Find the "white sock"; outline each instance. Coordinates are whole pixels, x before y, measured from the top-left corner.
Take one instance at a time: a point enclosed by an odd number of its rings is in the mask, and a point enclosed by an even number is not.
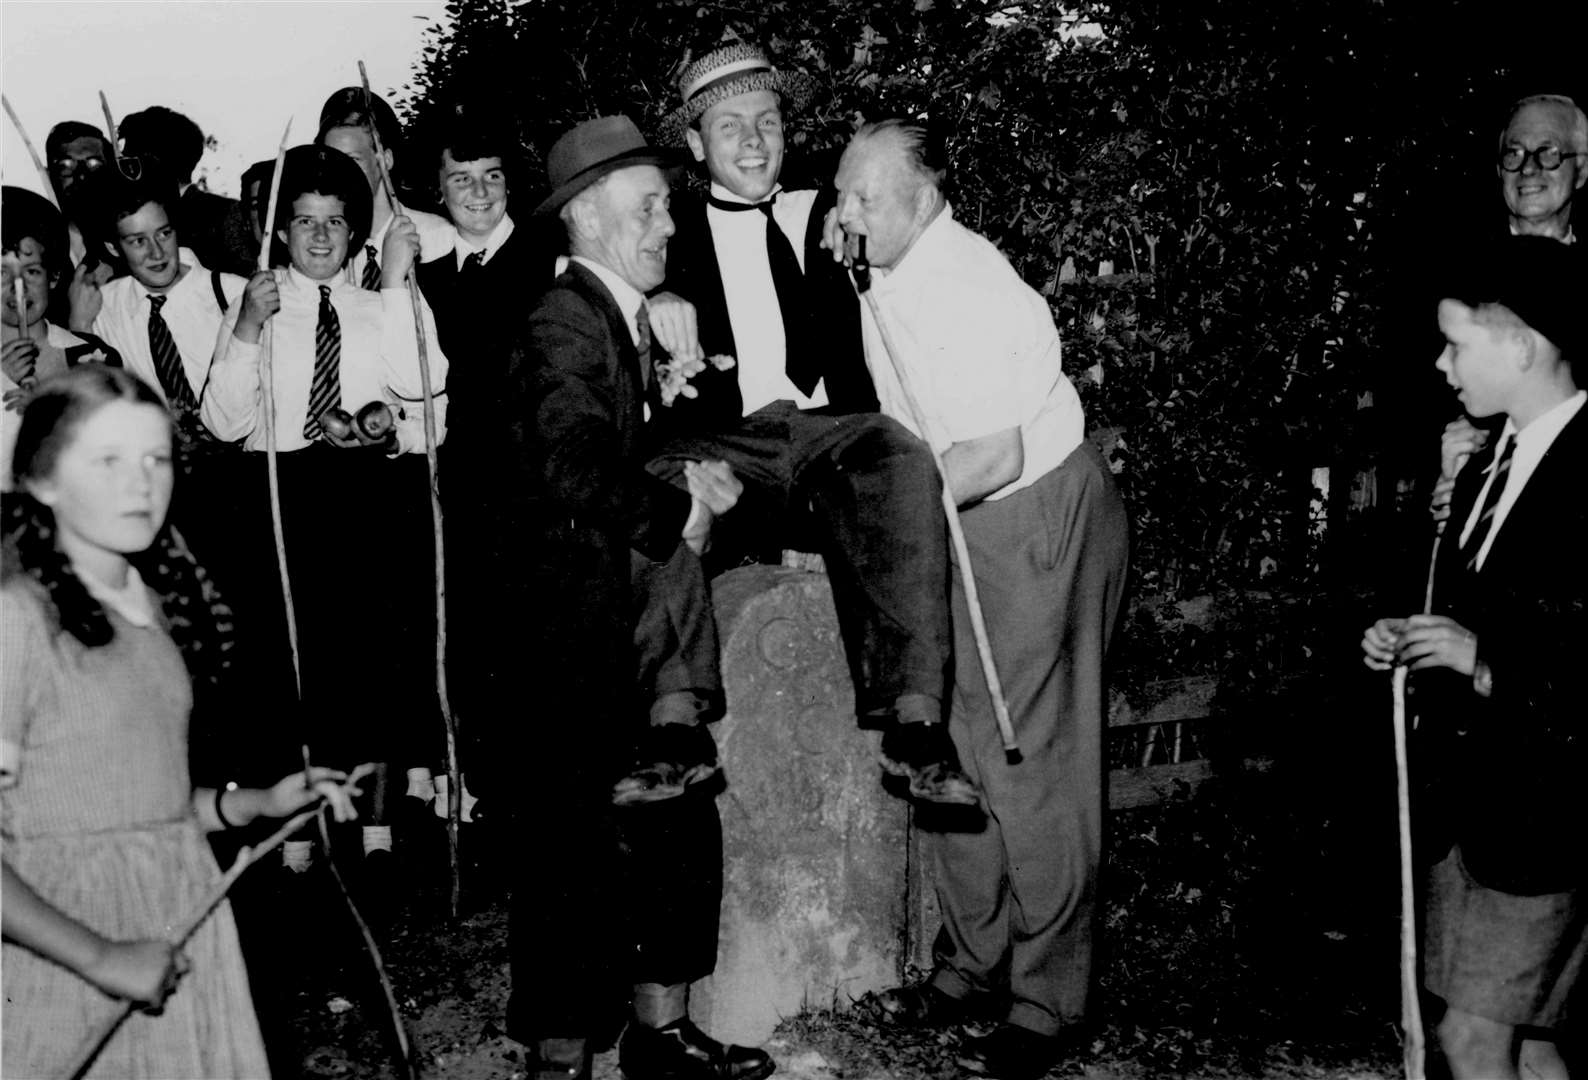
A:
[[[407,769],[408,788],[406,792],[407,796],[418,798],[428,803],[436,796],[436,788],[430,769],[423,767]]]
[[[312,841],[302,840],[289,840],[284,842],[282,850],[283,865],[286,869],[298,873],[306,872],[310,867],[312,859]]]
[[[364,855],[379,850],[391,852],[393,844],[391,826],[380,826],[368,825],[362,827],[362,843]]]

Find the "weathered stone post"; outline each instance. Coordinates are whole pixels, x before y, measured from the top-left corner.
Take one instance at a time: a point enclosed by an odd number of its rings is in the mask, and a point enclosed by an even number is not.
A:
[[[908,842],[906,805],[881,789],[874,734],[856,729],[851,685],[826,575],[782,567],[747,566],[723,574],[714,584],[728,712],[715,729],[728,787],[718,799],[723,821],[725,885],[716,974],[693,988],[691,1012],[717,1039],[753,1045],[764,1042],[780,1019],[809,1006],[838,1005],[898,981],[905,947]]]

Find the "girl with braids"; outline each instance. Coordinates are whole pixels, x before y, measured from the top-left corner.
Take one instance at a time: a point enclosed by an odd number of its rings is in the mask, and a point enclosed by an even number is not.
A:
[[[325,794],[339,820],[350,817],[361,771],[296,773],[265,789],[191,788],[186,743],[193,694],[213,686],[225,673],[231,634],[229,613],[165,516],[173,485],[170,419],[154,390],[120,369],[88,363],[41,382],[21,416],[12,464],[13,491],[5,495],[0,563],[0,892],[4,990],[3,1051],[6,1076],[66,1076],[92,1048],[83,1043],[128,1001],[142,1005],[103,1050],[89,1075],[112,1077],[255,1077],[269,1074],[230,909],[223,903],[180,952],[168,943],[174,924],[194,910],[220,875],[203,833],[243,825],[261,816],[285,817]]]

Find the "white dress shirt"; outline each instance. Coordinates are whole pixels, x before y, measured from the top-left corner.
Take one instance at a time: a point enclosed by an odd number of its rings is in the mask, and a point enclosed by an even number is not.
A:
[[[367,246],[372,245],[376,252],[376,259],[384,265],[382,258],[383,246],[393,220],[399,215],[407,216],[414,222],[420,239],[420,251],[414,262],[429,262],[454,250],[459,235],[452,223],[446,218],[422,211],[405,208],[396,202],[394,215],[352,252],[346,268],[348,280],[356,286],[360,284],[364,268],[368,261]]]
[[[201,407],[202,420],[222,440],[244,439],[247,450],[265,450],[261,407],[261,356],[268,341],[272,349],[277,450],[290,452],[310,445],[303,434],[314,367],[321,284],[330,285],[332,305],[338,316],[341,338],[340,384],[342,408],[353,414],[370,401],[386,401],[397,418],[398,449],[402,452],[424,452],[422,398],[412,303],[406,288],[365,291],[338,274],[322,284],[292,269],[276,271],[282,309],[267,321],[259,344],[246,344],[232,334],[243,305],[235,305],[223,321]],[[445,436],[447,358],[441,352],[430,307],[420,300],[431,382],[435,399],[438,443]]]
[[[736,352],[738,382],[745,416],[777,400],[793,400],[801,410],[828,404],[825,381],[819,382],[811,396],[803,395],[786,375],[787,358],[784,324],[767,252],[766,229],[769,223],[762,211],[724,211],[708,204],[706,214],[719,266]],[[805,230],[817,192],[812,190],[788,192],[776,190],[772,219],[788,239],[803,272]],[[712,197],[728,202],[749,203],[718,183],[711,184]]]
[[[215,350],[219,330],[225,315],[215,297],[211,273],[185,248],[178,251],[183,274],[164,294],[167,298],[161,313],[181,356],[183,369],[195,400],[200,399]],[[109,282],[101,288],[102,306],[91,330],[122,354],[123,365],[166,397],[150,349],[148,329],[152,307],[150,290],[129,275]],[[247,285],[247,279],[222,272],[219,281],[229,309],[236,307]]]
[[[1576,394],[1546,411],[1520,430],[1508,418],[1496,445],[1494,459],[1460,536],[1460,545],[1464,547],[1476,526],[1494,479],[1494,464],[1500,460],[1508,441],[1514,439],[1516,444],[1488,533],[1476,556],[1476,567],[1481,569],[1512,508],[1547,451],[1564,428],[1577,414],[1588,398],[1588,390],[1579,390]]]
[[[1085,438],[1084,414],[1077,392],[1062,370],[1059,338],[1046,300],[1028,286],[990,242],[956,223],[947,205],[892,271],[874,269],[872,291],[926,418],[926,432],[919,431],[868,304],[861,306],[867,362],[883,410],[941,453],[953,445],[1019,427],[1025,465],[1020,477],[986,497],[997,500],[1028,486],[1060,464]]]
[[[467,258],[475,252],[483,252],[481,265],[488,264],[513,233],[515,227],[510,215],[505,214],[483,243],[477,246],[461,232],[456,232],[456,240],[454,251],[457,269],[461,271]]]

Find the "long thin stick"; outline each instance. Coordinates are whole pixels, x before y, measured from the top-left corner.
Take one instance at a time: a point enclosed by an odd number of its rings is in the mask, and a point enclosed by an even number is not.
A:
[[[27,150],[43,184],[43,195],[53,204],[59,207],[55,194],[52,180],[47,168],[10,103],[1,93],[0,102]]]
[[[108,100],[103,90],[100,90],[98,94],[103,114],[106,122],[108,142],[113,163],[118,160],[119,156],[117,128]]]
[[[19,336],[26,337],[28,324],[26,312],[26,284],[20,275],[14,279],[14,291],[15,309],[17,313]],[[25,389],[30,388],[36,380],[36,360],[30,360],[25,371],[15,380],[18,386]]]
[[[983,673],[993,705],[996,720],[1007,761],[1011,764],[1020,763],[1021,756],[991,648],[968,549],[956,504],[949,486],[947,470],[942,458],[934,449],[933,457],[942,481],[942,501],[955,556],[961,572],[973,632]],[[864,237],[860,237],[861,247],[855,263],[856,288],[866,301],[918,432],[924,441],[929,441],[925,414],[915,393],[908,373],[886,327],[879,303],[870,291],[869,269],[864,260]]]
[[[411,263],[405,278],[412,306],[422,393],[423,427],[433,530],[435,585],[435,677],[439,707],[444,721],[446,738],[448,783],[447,802],[447,829],[451,878],[450,909],[454,918],[459,914],[461,891],[458,833],[461,814],[462,784],[457,749],[457,722],[451,708],[446,667],[447,641],[444,528],[438,480],[436,415],[428,362],[428,351],[422,316],[422,301],[414,268]],[[394,212],[397,202],[370,104],[371,92],[364,62],[358,63],[365,104],[365,113],[383,188]]]
[[[219,905],[242,874],[262,856],[279,846],[318,813],[318,804],[294,816],[262,842],[254,847],[244,846],[239,850],[232,865],[201,902],[192,909],[168,938],[174,949],[182,948]],[[86,1075],[115,1034],[137,1008],[134,1003],[128,1003],[95,1038],[86,1056],[70,1075],[71,1080],[79,1080]]]
[[[275,407],[272,323],[267,322],[261,358],[264,392],[262,396],[262,418],[265,430],[265,448],[272,527],[288,637],[298,698],[302,699],[302,672],[295,607],[288,566],[280,498]],[[270,270],[270,253],[286,153],[292,124],[290,117],[281,140],[268,194],[266,226],[257,262],[258,271]]]

